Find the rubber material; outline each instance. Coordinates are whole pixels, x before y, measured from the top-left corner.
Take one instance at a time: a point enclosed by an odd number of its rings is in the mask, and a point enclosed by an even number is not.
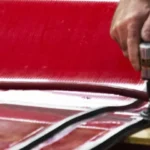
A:
[[[84,121],[91,118],[104,113],[116,111],[121,111],[135,107],[139,106],[143,103],[142,102],[137,100],[137,101],[134,102],[130,104],[123,106],[116,107],[114,106],[112,107],[98,108],[91,111],[82,113],[69,117],[68,118],[61,121],[56,124],[53,125],[55,126],[52,126],[46,129],[46,132],[44,131],[39,134],[39,137],[36,137],[33,141],[29,141],[26,145],[18,149],[25,150],[30,149],[44,141],[52,137],[61,131],[72,125],[73,125],[82,121]],[[16,147],[15,149],[17,149]]]
[[[69,81],[64,82],[52,81],[48,81],[42,82],[44,81],[38,82],[31,82],[33,81],[27,82],[22,81],[16,82],[15,80],[10,82],[11,81],[6,81],[0,80],[0,89],[6,90],[10,89],[17,90],[17,89],[22,90],[59,90],[72,91],[87,92],[102,93],[113,94],[117,95],[124,96],[137,99],[144,101],[148,101],[148,96],[146,92],[134,89],[120,88],[122,87],[107,86],[103,84],[97,84],[77,82],[67,82]]]

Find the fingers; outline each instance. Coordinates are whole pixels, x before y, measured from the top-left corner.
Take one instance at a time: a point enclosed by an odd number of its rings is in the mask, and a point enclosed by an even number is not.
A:
[[[141,38],[141,33],[140,35],[143,23],[142,25],[142,22],[144,21],[134,21],[134,18],[132,21],[126,24],[125,23],[117,26],[115,28],[111,34],[112,34],[112,38],[115,39],[120,46],[123,51],[124,56],[129,58],[130,61],[134,69],[138,71],[140,70],[139,52],[139,46]]]
[[[128,30],[127,45],[128,49],[129,59],[134,69],[138,71],[140,70],[139,54],[139,47],[141,36],[140,32],[142,27],[141,26],[139,23],[135,22],[128,25]]]
[[[122,50],[124,56],[127,57],[128,57],[127,44],[126,40],[127,38],[127,33],[126,26],[118,25],[119,26],[115,26],[114,30],[113,27],[110,31],[111,38],[117,42]]]
[[[119,7],[118,7],[113,18],[110,31],[110,34],[113,40],[115,40],[119,45],[122,51],[124,56],[127,57],[128,57],[127,45],[126,41],[127,37],[127,29],[125,24],[127,23],[125,22],[121,22],[122,18],[125,14],[124,9],[122,9]]]
[[[123,0],[121,1],[120,1],[119,5],[113,19],[111,29],[111,36],[120,46],[123,51],[124,56],[128,57],[131,63],[135,70],[140,70],[139,51],[139,46],[141,38],[145,41],[149,41],[150,43],[150,18],[149,14],[150,12],[150,4],[149,0],[143,0],[145,1],[137,0],[138,1],[130,0]],[[142,27],[143,25],[143,29]]]
[[[119,44],[122,50],[125,57],[128,57],[127,44],[127,30],[125,25],[121,26],[118,28]]]
[[[147,42],[150,42],[150,14],[149,16],[145,22],[142,29],[141,34],[142,39]]]

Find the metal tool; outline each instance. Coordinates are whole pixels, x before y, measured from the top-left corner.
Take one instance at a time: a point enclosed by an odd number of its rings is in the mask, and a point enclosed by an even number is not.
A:
[[[143,80],[146,80],[146,88],[149,99],[149,104],[148,108],[141,113],[142,117],[145,117],[143,118],[150,121],[150,43],[141,43],[140,46],[140,57],[141,61],[140,59],[141,63],[141,76]]]

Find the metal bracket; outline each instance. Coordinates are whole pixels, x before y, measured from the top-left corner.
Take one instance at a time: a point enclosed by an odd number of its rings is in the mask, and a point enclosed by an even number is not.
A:
[[[144,120],[150,121],[150,103],[148,107],[146,110],[145,110],[141,112],[141,116],[142,116]]]

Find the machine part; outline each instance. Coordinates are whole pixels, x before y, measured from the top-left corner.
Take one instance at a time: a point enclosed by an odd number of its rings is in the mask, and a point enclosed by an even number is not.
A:
[[[63,120],[57,123],[52,126],[49,127],[45,130],[44,130],[31,139],[23,143],[20,143],[20,144],[13,147],[14,150],[25,150],[34,148],[34,147],[42,142],[46,141],[47,139],[51,138],[67,128],[78,123],[81,123],[83,121],[87,121],[87,120],[97,116],[108,112],[121,111],[127,110],[141,106],[142,103],[143,105],[143,102],[139,100],[135,100],[135,101],[129,104],[121,106],[113,106],[101,108],[101,107],[96,109],[85,112],[80,113],[76,115],[74,115]],[[111,146],[112,146],[117,142],[113,139],[109,142],[111,142]],[[144,120],[146,127],[149,126],[149,122],[145,121]],[[113,136],[117,136],[121,131],[116,134]],[[109,140],[112,136],[111,136],[105,141]],[[105,150],[105,146],[104,145],[104,150]],[[132,128],[133,130],[136,128]],[[144,128],[144,125],[143,126]]]
[[[123,128],[119,131],[112,135],[107,138],[106,140],[100,139],[92,143],[92,145],[88,145],[88,144],[84,146],[84,145],[79,148],[78,150],[107,150],[109,149],[122,140],[127,137],[141,130],[148,128],[150,126],[150,122],[147,122],[147,121],[143,119],[138,119],[140,120],[133,121],[132,123],[128,124]]]
[[[149,98],[149,104],[148,108],[141,113],[141,116],[145,119],[150,121],[150,43],[143,43],[141,44],[140,45],[140,51],[141,67],[141,78],[142,76],[143,80],[147,80],[146,89],[147,87],[147,94]]]
[[[147,83],[147,92],[149,99],[149,104],[148,108],[141,113],[141,116],[146,120],[150,121],[150,80],[148,80]]]
[[[140,45],[140,55],[141,69],[141,75],[142,79],[146,80],[150,80],[150,43],[143,43],[141,44]]]

